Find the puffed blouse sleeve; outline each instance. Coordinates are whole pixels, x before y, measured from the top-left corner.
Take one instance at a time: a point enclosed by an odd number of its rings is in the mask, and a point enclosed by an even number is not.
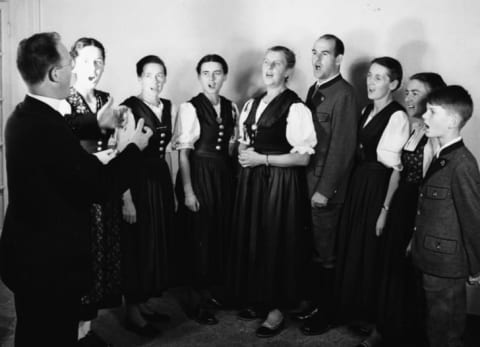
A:
[[[240,115],[238,123],[238,141],[243,144],[248,145],[250,144],[250,141],[248,137],[248,134],[244,132],[244,127],[243,125],[247,118],[249,114],[251,107],[253,103],[253,99],[249,99],[245,104]]]
[[[402,171],[403,167],[401,161],[401,152],[410,135],[410,127],[408,117],[404,111],[397,111],[391,116],[385,129],[377,146],[377,160],[386,166],[398,171]]]
[[[175,141],[175,149],[179,150],[182,149],[194,149],[195,142],[199,139],[200,135],[200,124],[197,117],[195,108],[191,103],[187,102],[181,104],[179,108],[176,122]]]
[[[314,153],[314,148],[317,143],[316,133],[315,132],[312,115],[310,109],[302,103],[295,103],[290,106],[289,114],[287,118],[286,138],[290,145],[293,147],[290,152],[293,153],[305,154],[306,153],[310,155]]]

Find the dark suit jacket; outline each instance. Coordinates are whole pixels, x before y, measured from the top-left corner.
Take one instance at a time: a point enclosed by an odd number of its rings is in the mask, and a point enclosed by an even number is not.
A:
[[[339,76],[321,86],[314,95],[315,85],[311,86],[308,92],[306,103],[312,112],[317,138],[317,144],[315,148],[315,154],[311,157],[307,172],[307,179],[310,197],[316,191],[329,198],[329,203],[343,203],[355,152],[357,135],[358,109],[353,87],[339,75]]]
[[[412,246],[412,255],[414,263],[422,272],[439,277],[456,278],[466,277],[480,272],[480,175],[476,160],[461,141],[442,150],[438,159],[433,161],[420,188],[418,207]]]
[[[28,96],[19,104],[7,122],[6,131],[6,160],[9,195],[9,201],[0,246],[0,273],[4,281],[13,291],[47,289],[53,286],[69,291],[81,292],[89,287],[91,255],[90,251],[89,232],[90,219],[89,209],[92,202],[98,202],[121,195],[136,177],[135,169],[140,163],[141,153],[136,145],[131,144],[116,158],[107,165],[103,165],[96,157],[85,152],[78,140],[61,115],[46,104]]]

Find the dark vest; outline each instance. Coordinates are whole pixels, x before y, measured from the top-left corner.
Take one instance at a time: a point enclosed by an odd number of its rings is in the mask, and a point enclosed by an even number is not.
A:
[[[132,96],[123,102],[123,105],[127,106],[132,110],[136,123],[140,118],[144,118],[144,125],[150,128],[153,133],[149,140],[147,147],[143,151],[144,156],[149,160],[158,160],[164,157],[166,148],[172,137],[172,123],[171,110],[172,106],[170,101],[166,99],[160,99],[163,105],[162,118],[161,122],[151,109],[142,101],[136,97]]]
[[[261,115],[257,123],[255,125],[255,117],[259,104],[265,93],[255,98],[252,105],[248,116],[243,125],[244,131],[250,137],[250,144],[257,152],[261,153],[276,154],[289,153],[292,147],[287,140],[286,135],[287,119],[289,112],[290,106],[294,103],[302,102],[296,93],[287,89],[272,100],[265,109]]]
[[[403,110],[405,109],[395,101],[393,101],[385,107],[364,127],[364,126],[369,114],[373,108],[373,104],[368,105],[362,115],[360,121],[360,126],[358,138],[357,155],[357,161],[377,162],[377,146],[388,123],[393,113]]]
[[[232,114],[232,102],[220,95],[221,111],[219,117],[210,101],[203,93],[201,93],[191,99],[190,102],[194,107],[199,121],[201,130],[199,138],[194,145],[196,154],[206,153],[228,155],[229,142],[234,130],[234,122]]]
[[[72,115],[95,114],[106,104],[109,98],[109,93],[94,89],[94,94],[97,100],[96,104],[97,108],[96,112],[92,112],[89,106],[81,94],[72,87],[70,88],[70,94],[65,100],[70,104]],[[99,131],[93,133],[89,136],[85,137],[79,136],[81,146],[89,153],[93,153],[105,150],[108,148],[108,141],[113,132],[113,131],[109,129],[104,132]]]

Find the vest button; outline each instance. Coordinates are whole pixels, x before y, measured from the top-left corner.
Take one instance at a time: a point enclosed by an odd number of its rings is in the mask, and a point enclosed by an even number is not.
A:
[[[219,127],[219,129],[224,129],[224,125],[222,124],[220,124]]]
[[[165,137],[165,133],[161,133],[160,136],[160,137],[164,138],[162,137]]]
[[[218,151],[220,151],[221,150],[221,146],[218,145],[214,148]]]

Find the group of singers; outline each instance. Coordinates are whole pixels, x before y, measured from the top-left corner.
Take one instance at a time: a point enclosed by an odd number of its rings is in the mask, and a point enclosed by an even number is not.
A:
[[[312,64],[315,81],[304,100],[288,87],[296,62],[294,53],[282,45],[266,49],[261,72],[265,91],[247,101],[239,113],[234,102],[220,94],[229,72],[227,61],[217,54],[209,54],[199,59],[196,70],[201,92],[178,107],[160,96],[167,79],[167,66],[159,56],[151,55],[141,58],[135,66],[141,93],[125,100],[125,120],[115,130],[85,125],[81,114],[98,112],[109,100],[109,94],[96,89],[107,61],[104,46],[94,38],[79,38],[71,49],[76,80],[67,99],[66,118],[87,152],[96,154],[106,162],[122,147],[123,139],[141,118],[153,132],[138,170],[141,178],[122,195],[91,207],[91,232],[94,285],[82,299],[82,322],[92,321],[100,308],[118,306],[124,296],[126,308],[126,328],[140,335],[154,337],[160,330],[151,322],[168,320],[169,316],[152,308],[148,299],[161,296],[168,287],[187,285],[190,289],[189,299],[184,305],[187,315],[201,324],[217,324],[215,310],[226,306],[238,308],[238,319],[262,321],[255,333],[260,337],[273,337],[284,329],[286,311],[302,323],[300,330],[307,335],[323,334],[336,324],[347,323],[368,336],[361,346],[374,346],[383,340],[397,342],[401,337],[415,336],[421,325],[421,298],[418,294],[415,273],[405,253],[413,230],[418,186],[434,153],[434,144],[424,136],[422,121],[427,93],[446,84],[436,73],[417,73],[406,83],[404,107],[393,99],[393,94],[402,86],[402,65],[392,57],[379,57],[371,61],[366,79],[369,104],[359,111],[355,89],[339,74],[344,52],[343,41],[327,33],[316,40],[312,50]],[[174,186],[166,160],[171,149],[178,150],[179,170]]]

